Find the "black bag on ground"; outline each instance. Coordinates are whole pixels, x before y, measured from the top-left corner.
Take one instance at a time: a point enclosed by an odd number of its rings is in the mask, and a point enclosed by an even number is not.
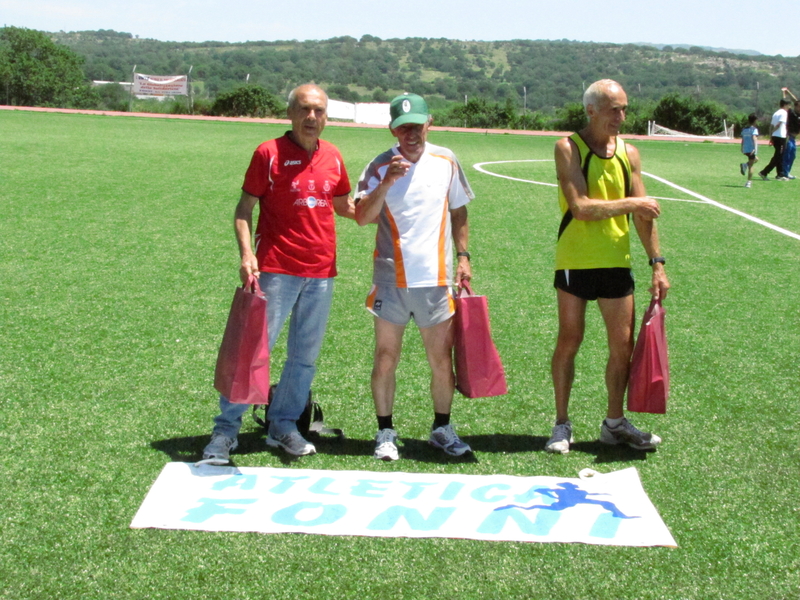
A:
[[[344,437],[343,430],[336,428],[329,428],[325,426],[323,412],[319,403],[312,399],[312,393],[310,390],[305,409],[297,421],[297,429],[304,438],[310,434],[323,435],[333,435],[340,438]],[[269,426],[269,422],[267,418],[268,408],[271,403],[274,392],[277,384],[272,384],[269,389],[269,404],[263,404],[253,405],[252,417],[256,423],[268,431]]]

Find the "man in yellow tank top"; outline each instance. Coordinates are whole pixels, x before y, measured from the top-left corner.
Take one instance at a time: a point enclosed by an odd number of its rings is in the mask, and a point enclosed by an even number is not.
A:
[[[636,449],[652,450],[662,441],[658,436],[638,430],[624,417],[623,406],[633,345],[634,319],[634,284],[630,268],[630,216],[652,266],[651,295],[664,299],[669,288],[655,222],[661,209],[654,199],[647,197],[642,179],[639,152],[632,146],[624,143],[618,136],[627,108],[627,96],[619,84],[611,80],[601,80],[591,85],[584,94],[584,104],[589,120],[588,126],[576,134],[558,141],[554,150],[559,187],[559,202],[563,216],[557,245],[555,285],[558,299],[559,333],[552,361],[552,370],[557,416],[552,436],[544,448],[549,452],[566,454],[573,439],[572,425],[569,419],[568,405],[575,372],[575,358],[583,340],[587,302],[596,300],[606,326],[609,350],[605,378],[608,394],[607,415],[601,426],[600,441],[609,444],[626,444]]]

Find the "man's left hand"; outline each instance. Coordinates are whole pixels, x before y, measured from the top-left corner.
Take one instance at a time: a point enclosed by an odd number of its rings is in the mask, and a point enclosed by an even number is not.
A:
[[[659,299],[663,301],[665,299],[670,288],[670,284],[666,275],[663,265],[657,262],[653,269],[652,280],[652,286],[648,289],[652,297],[657,300]]]
[[[458,258],[458,263],[456,272],[455,283],[457,287],[462,280],[471,281],[471,265],[469,259],[463,256]]]

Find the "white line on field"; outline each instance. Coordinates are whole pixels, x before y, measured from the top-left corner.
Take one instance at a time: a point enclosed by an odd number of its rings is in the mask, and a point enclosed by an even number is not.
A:
[[[643,172],[643,174],[704,202],[725,210],[761,225],[787,236],[795,239],[800,240],[800,235],[738,210],[720,203],[704,196],[682,187],[658,176]]]
[[[658,176],[643,171],[642,174],[695,198],[697,200],[661,197],[652,197],[656,199],[706,204],[720,208],[792,238],[800,240],[800,235],[743,212],[713,200],[707,197],[687,189]],[[478,171],[491,176],[527,183],[557,188],[557,184],[517,178],[499,174],[483,169],[484,165],[515,163],[540,162],[553,162],[553,159],[534,159],[530,160],[512,160],[477,163],[472,166]]]
[[[553,162],[553,159],[537,159],[535,160],[516,160],[498,161],[478,163],[473,165],[473,168],[488,175],[501,178],[551,187],[557,187],[557,184],[536,181],[517,178],[499,174],[483,169],[483,165],[529,162]]]

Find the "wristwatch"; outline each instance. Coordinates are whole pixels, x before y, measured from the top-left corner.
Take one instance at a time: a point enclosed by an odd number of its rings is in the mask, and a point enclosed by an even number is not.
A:
[[[660,264],[665,265],[665,259],[666,258],[658,256],[660,257],[656,257],[649,259],[649,266],[653,266],[657,263],[662,263]]]
[[[457,252],[457,257],[465,257],[469,260],[467,261],[471,261],[471,256],[469,252],[467,251],[463,251],[461,252]]]

